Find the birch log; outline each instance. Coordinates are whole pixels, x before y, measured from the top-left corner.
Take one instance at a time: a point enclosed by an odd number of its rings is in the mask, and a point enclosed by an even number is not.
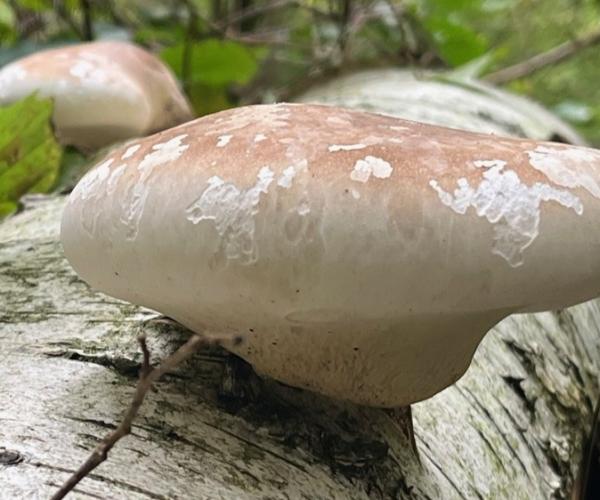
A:
[[[417,72],[399,68],[386,68],[361,71],[345,75],[314,87],[296,98],[297,102],[319,103],[356,108],[431,124],[491,134],[524,137],[540,140],[564,142],[576,145],[585,145],[585,140],[570,126],[532,100],[503,90],[486,83],[451,73],[434,72],[421,70]]]
[[[118,444],[106,461],[76,489],[72,498],[159,499],[366,499],[459,498],[529,499],[568,498],[577,475],[583,444],[590,428],[594,403],[600,394],[600,302],[593,301],[563,311],[510,317],[491,331],[482,342],[466,375],[454,386],[427,401],[413,405],[414,439],[407,409],[389,411],[348,405],[258,378],[244,361],[215,348],[202,352],[156,385],[143,407],[131,434]],[[191,334],[169,320],[149,311],[108,297],[90,289],[77,278],[64,259],[57,235],[63,197],[29,199],[24,211],[0,224],[0,498],[47,498],[84,459],[102,436],[117,424],[131,398],[141,360],[135,338],[142,330],[147,334],[155,361],[176,349]]]
[[[561,312],[510,317],[489,333],[478,350],[471,368],[458,384],[431,399],[413,406],[416,454],[411,443],[406,412],[362,408],[335,402],[257,378],[246,364],[216,348],[202,353],[161,383],[150,396],[131,435],[121,442],[102,466],[80,486],[72,498],[305,498],[309,499],[414,498],[566,498],[572,486],[599,390],[600,356],[600,304],[596,300]],[[175,349],[190,334],[165,318],[90,290],[68,267],[58,241],[58,224],[63,198],[36,199],[27,210],[0,225],[0,498],[45,498],[75,469],[95,444],[120,418],[131,396],[141,358],[134,338],[141,331],[147,331],[157,358]]]

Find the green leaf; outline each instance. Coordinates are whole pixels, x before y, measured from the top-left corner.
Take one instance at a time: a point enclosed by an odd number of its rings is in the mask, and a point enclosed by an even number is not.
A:
[[[425,24],[427,28],[432,34],[437,47],[443,59],[453,66],[458,66],[466,63],[471,60],[481,56],[485,53],[488,47],[488,42],[484,36],[473,31],[446,18],[437,17],[427,19]]]
[[[51,190],[56,181],[60,167],[62,151],[53,134],[51,123],[53,104],[51,99],[43,99],[33,95],[0,109],[0,217],[7,215],[17,209],[19,198],[29,192],[45,193]]]
[[[183,43],[163,50],[161,54],[162,59],[170,66],[178,76],[184,80],[184,84],[199,83],[213,87],[224,86],[234,83],[243,84],[248,83],[255,74],[258,68],[258,64],[254,53],[243,45],[232,41],[223,41],[215,39],[208,39],[201,42],[191,43],[188,48],[188,58],[187,67],[184,63],[184,57],[187,49]]]
[[[134,41],[139,44],[146,45],[158,44],[165,45],[170,45],[182,42],[186,38],[186,34],[182,26],[164,25],[146,25],[139,29],[135,32]]]
[[[9,26],[13,26],[15,22],[15,15],[13,10],[5,0],[0,0],[0,24]]]
[[[48,9],[52,9],[52,3],[46,0],[20,0],[19,5],[21,8],[37,12],[41,12]]]
[[[16,37],[15,24],[15,15],[13,10],[4,0],[0,0],[0,41],[3,42],[13,41]]]
[[[233,107],[234,103],[230,100],[225,87],[219,86],[212,86],[199,83],[191,85],[188,92],[188,96],[196,114],[200,116],[213,113]]]
[[[573,123],[582,124],[590,123],[594,117],[593,109],[588,105],[584,103],[572,100],[564,100],[555,106],[554,110],[560,117]]]
[[[474,13],[477,14],[481,13],[486,0],[410,0],[410,4],[414,13],[422,20],[425,20],[432,17],[450,19],[455,22],[462,18],[466,14]]]

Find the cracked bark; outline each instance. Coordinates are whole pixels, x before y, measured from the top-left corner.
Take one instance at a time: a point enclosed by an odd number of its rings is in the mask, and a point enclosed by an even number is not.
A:
[[[120,442],[105,462],[77,488],[72,498],[308,498],[312,499],[413,498],[568,498],[599,391],[600,355],[600,304],[594,301],[559,312],[514,316],[501,323],[483,341],[467,374],[458,384],[430,400],[413,406],[417,456],[410,441],[406,412],[363,408],[333,401],[258,378],[247,364],[217,348],[206,349],[155,386],[133,427],[133,433]],[[156,362],[185,341],[190,332],[155,313],[108,297],[89,289],[74,274],[63,257],[58,239],[58,224],[63,198],[38,198],[20,214],[0,224],[0,453],[20,457],[0,464],[0,490],[6,498],[48,497],[81,462],[108,430],[114,428],[130,401],[141,360],[135,337],[145,330]]]

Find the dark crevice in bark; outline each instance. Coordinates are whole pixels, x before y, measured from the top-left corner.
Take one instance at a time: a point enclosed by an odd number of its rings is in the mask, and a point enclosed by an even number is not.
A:
[[[513,427],[520,439],[528,450],[537,467],[540,467],[540,463],[538,458],[535,452],[535,450],[527,436],[527,429],[520,426],[520,425],[516,420],[513,414],[498,398],[494,396],[494,397],[497,402],[502,408],[505,415],[512,421]],[[529,478],[531,476],[527,473]]]
[[[506,471],[506,467],[502,458],[498,454],[494,448],[492,444],[481,429],[475,429],[486,447],[494,458],[498,466],[499,466]]]
[[[459,497],[464,500],[468,500],[468,497],[462,492],[458,486],[449,476],[444,470],[442,466],[440,466],[430,454],[430,448],[428,444],[420,436],[416,435],[417,439],[421,442],[425,449],[421,448],[421,452],[427,457],[429,461],[441,474],[452,487]],[[480,495],[476,492],[475,492],[478,496]]]
[[[529,474],[525,465],[520,457],[516,452],[507,437],[505,432],[496,421],[490,411],[482,404],[474,393],[467,388],[462,389],[458,384],[457,389],[469,402],[469,398],[464,396],[464,392],[470,395],[470,400],[494,427],[506,446],[506,447],[513,457],[519,464],[524,473],[529,476]],[[495,455],[500,461],[503,466],[502,461],[493,448],[490,446]],[[487,438],[478,430],[483,439],[487,442]]]
[[[55,352],[45,352],[44,355],[48,357],[60,357],[74,361],[92,363],[112,369],[122,376],[133,379],[137,378],[142,364],[125,357],[119,357],[112,355],[92,355],[74,351],[57,351]]]
[[[525,392],[521,384],[525,379],[520,377],[506,376],[502,376],[503,380],[506,382],[509,387],[518,397],[520,399],[530,415],[530,419],[533,420],[535,413],[535,403],[536,399],[530,399]]]

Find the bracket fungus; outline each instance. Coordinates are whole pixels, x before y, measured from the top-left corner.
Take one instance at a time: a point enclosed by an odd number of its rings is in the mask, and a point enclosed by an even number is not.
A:
[[[84,281],[107,294],[157,310],[198,332],[244,335],[244,343],[232,350],[252,364],[258,372],[288,384],[362,404],[392,408],[425,399],[456,381],[465,372],[481,339],[492,326],[511,313],[540,311],[572,305],[600,295],[600,150],[458,131],[369,113],[319,105],[283,104],[237,108],[198,119],[113,152],[82,179],[70,196],[62,221],[61,237],[68,260]]]
[[[168,128],[191,119],[192,115],[189,105],[179,88],[176,80],[168,68],[152,54],[131,43],[112,41],[101,41],[74,45],[38,52],[8,64],[0,70],[0,104],[10,103],[36,92],[43,96],[54,98],[55,104],[53,119],[59,141],[84,150],[93,150],[117,141],[144,135]]]

